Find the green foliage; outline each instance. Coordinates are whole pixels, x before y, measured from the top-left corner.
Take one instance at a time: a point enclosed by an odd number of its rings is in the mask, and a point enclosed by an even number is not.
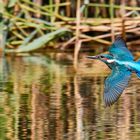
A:
[[[9,0],[8,7],[12,7],[16,4],[17,0]]]
[[[0,14],[4,9],[4,3],[2,2],[0,2]]]
[[[28,41],[33,37],[34,33],[34,32],[31,34],[30,35],[18,49],[14,50],[14,51],[18,53],[21,52],[27,52],[34,51],[38,49],[43,48],[46,43],[47,45],[47,43],[55,38],[60,36],[67,32],[69,32],[71,31],[65,28],[60,28],[62,29],[59,29],[50,33],[44,35],[38,38],[27,44]],[[7,52],[9,51],[8,49]]]

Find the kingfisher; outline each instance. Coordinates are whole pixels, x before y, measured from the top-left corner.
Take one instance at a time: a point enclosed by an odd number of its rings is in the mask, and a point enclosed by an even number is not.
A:
[[[109,106],[113,105],[119,98],[122,94],[124,90],[128,85],[128,83],[131,77],[132,72],[136,73],[137,77],[140,78],[140,60],[136,61],[134,61],[134,58],[132,54],[128,49],[125,40],[121,37],[119,36],[118,38],[117,36],[114,42],[109,48],[109,53],[107,54],[102,54],[95,56],[87,56],[87,58],[92,59],[97,59],[105,63],[112,71],[110,75],[105,79],[104,90],[104,95],[103,97],[104,103],[106,107]]]

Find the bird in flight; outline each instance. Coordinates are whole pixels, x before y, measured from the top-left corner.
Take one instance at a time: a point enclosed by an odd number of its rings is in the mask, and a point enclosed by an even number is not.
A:
[[[140,60],[136,61],[134,61],[134,58],[132,54],[128,49],[126,44],[122,37],[117,37],[114,42],[109,49],[109,53],[107,54],[103,54],[95,56],[87,56],[87,58],[92,59],[96,59],[100,60],[106,64],[112,71],[110,75],[106,78],[105,83],[104,92],[104,96],[103,98],[105,106],[110,106],[114,104],[119,98],[127,86],[132,73],[133,72],[135,72],[138,78],[140,78]]]

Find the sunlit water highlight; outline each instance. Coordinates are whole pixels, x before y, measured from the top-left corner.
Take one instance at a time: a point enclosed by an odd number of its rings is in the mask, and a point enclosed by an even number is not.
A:
[[[19,140],[17,139],[48,140],[95,140],[140,140],[140,81],[133,75],[127,89],[117,103],[110,108],[105,108],[103,102],[104,79],[108,74],[109,70],[104,65],[97,61],[91,61],[85,59],[86,54],[84,54],[80,57],[77,74],[73,71],[72,60],[72,55],[67,55],[67,60],[62,59],[65,54],[59,54],[55,55],[53,53],[50,57],[55,58],[55,61],[49,57],[40,55],[21,57],[8,57],[0,62],[1,73],[0,74],[0,140],[10,139]],[[3,64],[4,70],[2,67]]]

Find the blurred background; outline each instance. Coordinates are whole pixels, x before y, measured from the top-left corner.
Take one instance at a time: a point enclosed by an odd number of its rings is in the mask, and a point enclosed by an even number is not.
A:
[[[0,0],[0,140],[26,140],[30,139],[35,140],[91,140],[136,140],[140,139],[140,111],[139,107],[140,103],[140,80],[133,74],[128,86],[118,101],[111,108],[105,108],[103,103],[104,81],[107,76],[110,72],[109,68],[104,64],[97,60],[93,61],[86,58],[87,55],[94,55],[102,53],[106,53],[109,47],[118,35],[122,36],[126,40],[128,47],[132,52],[136,61],[140,56],[140,0],[85,0],[33,0]]]

